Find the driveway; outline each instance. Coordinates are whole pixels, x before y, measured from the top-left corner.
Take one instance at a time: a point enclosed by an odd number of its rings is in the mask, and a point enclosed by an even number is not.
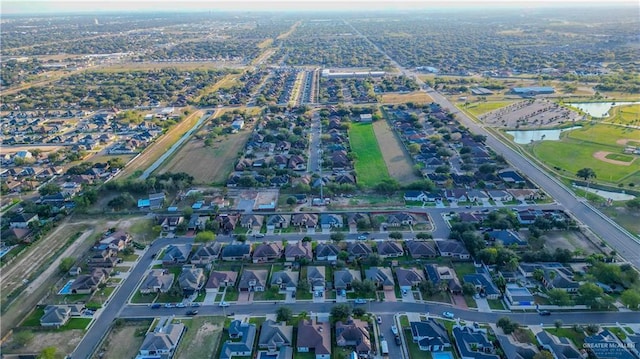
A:
[[[454,303],[455,306],[464,309],[468,309],[468,307],[464,298],[462,295],[452,295],[451,298],[453,299]]]
[[[397,300],[395,293],[393,290],[385,290],[384,293],[385,302],[396,302]]]
[[[247,303],[251,303],[252,302],[253,294],[252,292],[247,292],[243,291],[239,293],[239,294],[237,302],[239,304]]]
[[[477,298],[479,299],[475,299],[477,305],[478,311],[483,312],[490,312],[492,311],[490,307],[486,298]]]
[[[406,295],[403,295],[402,300],[403,302],[410,303],[416,303],[414,291],[408,291]]]

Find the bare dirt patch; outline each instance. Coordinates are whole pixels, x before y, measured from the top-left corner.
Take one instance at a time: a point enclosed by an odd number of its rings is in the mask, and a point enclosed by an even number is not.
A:
[[[552,251],[558,248],[563,249],[567,249],[572,251],[577,250],[581,250],[585,256],[594,253],[601,253],[601,248],[589,240],[582,232],[576,231],[551,231],[544,234],[543,237],[545,240],[545,247]]]
[[[185,334],[175,356],[176,359],[205,358],[212,357],[218,345],[222,331],[222,324],[225,319],[221,317],[194,317],[192,321],[190,328]]]
[[[634,161],[627,162],[615,160],[608,158],[607,159],[607,155],[613,154],[612,152],[604,151],[598,151],[593,154],[593,157],[601,161],[617,165],[628,166],[630,166]]]
[[[376,121],[373,125],[374,132],[380,148],[390,176],[398,181],[402,184],[407,184],[421,179],[414,173],[413,165],[408,155],[405,151],[399,139],[389,126],[387,121]]]
[[[95,358],[110,359],[117,359],[130,357],[138,351],[144,339],[144,334],[149,327],[150,322],[141,322],[133,324],[128,324],[118,327],[112,329],[103,343],[100,350],[97,351]]]
[[[52,151],[56,151],[64,147],[62,146],[54,146],[56,145],[48,146],[50,145],[44,146],[9,146],[3,145],[0,149],[0,154],[2,155],[15,153],[19,151],[27,151],[27,150],[31,151],[35,149],[41,150],[44,154]]]
[[[640,140],[628,139],[618,139],[617,141],[616,139],[616,144],[620,145],[625,146],[628,144],[633,146],[640,145]]]
[[[16,348],[11,339],[3,349],[3,353],[7,354],[10,353],[18,354],[35,353],[40,353],[44,348],[51,347],[56,347],[58,353],[65,355],[70,354],[75,348],[83,337],[84,331],[82,330],[66,330],[68,331],[56,332],[33,332],[34,337],[29,344],[21,348]]]
[[[412,102],[421,104],[433,102],[433,99],[428,95],[422,91],[414,91],[416,92],[404,93],[391,93],[383,94],[382,97],[381,102],[387,104],[395,104]]]

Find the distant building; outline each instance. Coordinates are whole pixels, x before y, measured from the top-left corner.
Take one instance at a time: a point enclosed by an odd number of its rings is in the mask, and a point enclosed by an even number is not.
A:
[[[555,93],[554,88],[550,87],[515,87],[517,88],[512,88],[510,92],[513,94],[518,95],[522,97],[533,97],[537,95],[551,94]]]

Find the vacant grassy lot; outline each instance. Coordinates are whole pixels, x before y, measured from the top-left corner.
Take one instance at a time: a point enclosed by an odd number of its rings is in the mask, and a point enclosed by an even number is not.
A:
[[[416,91],[408,93],[393,93],[383,94],[381,97],[381,103],[386,104],[396,104],[407,103],[411,102],[417,104],[431,103],[433,100],[431,97],[422,91]]]
[[[140,171],[143,171],[157,160],[181,137],[196,124],[203,114],[201,111],[195,111],[187,117],[170,129],[163,135],[148,147],[143,152],[139,157],[126,167],[122,171],[118,176],[120,178],[126,178],[135,174]]]
[[[94,358],[113,359],[133,358],[138,351],[144,339],[145,334],[151,323],[151,321],[137,321],[135,322],[126,322],[122,325],[113,327],[107,336],[100,349],[96,351]]]
[[[585,235],[578,231],[554,231],[547,231],[543,236],[545,243],[545,247],[552,251],[559,248],[562,249],[567,249],[572,251],[579,250],[583,252],[586,256],[593,253],[601,253],[601,248],[591,242]]]
[[[404,149],[398,137],[391,129],[387,121],[376,121],[372,126],[380,148],[383,149],[382,154],[390,176],[396,179],[402,184],[407,184],[421,179],[415,173],[412,161]]]
[[[640,126],[640,104],[635,105],[629,105],[625,106],[613,107],[610,111],[610,117],[603,122],[618,124]]]
[[[586,125],[581,128],[569,131],[563,133],[562,137],[566,136],[567,139],[571,139],[594,143],[611,146],[621,152],[624,147],[623,145],[617,143],[618,140],[625,139],[636,139],[640,138],[640,130],[611,125],[597,123],[592,125],[590,124]]]
[[[483,102],[478,102],[467,104],[469,105],[462,107],[467,111],[473,115],[478,116],[488,112],[494,111],[495,110],[506,106],[514,102],[512,101],[489,101],[491,102],[481,101]]]
[[[124,164],[128,163],[131,159],[135,157],[135,155],[134,154],[126,155],[112,155],[101,154],[90,157],[87,162],[96,163],[105,163],[110,160],[116,159],[117,158],[121,159]]]
[[[178,359],[203,358],[211,358],[219,344],[222,333],[225,317],[199,317],[197,316],[190,320],[184,320],[185,325],[188,325],[189,329],[184,335],[176,351],[175,358]]]
[[[355,162],[355,166],[357,177],[357,182],[366,187],[371,187],[381,182],[382,180],[390,178],[389,173],[375,135],[372,124],[364,123],[352,124],[349,133],[349,138],[352,149],[356,156]]]
[[[74,329],[73,330],[32,332],[34,336],[32,340],[24,347],[20,347],[16,346],[12,339],[3,345],[2,350],[3,354],[29,354],[41,352],[44,348],[55,346],[58,354],[64,356],[70,354],[78,344],[84,334],[84,330]]]
[[[635,213],[633,211],[622,205],[617,206],[599,208],[603,213],[616,222],[632,233],[640,234],[640,213]]]

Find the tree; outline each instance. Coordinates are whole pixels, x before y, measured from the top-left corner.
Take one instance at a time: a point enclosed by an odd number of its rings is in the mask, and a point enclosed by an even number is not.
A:
[[[196,242],[200,242],[204,243],[214,241],[216,238],[216,234],[210,231],[202,231],[204,232],[199,232],[195,237],[194,241]]]
[[[631,289],[626,289],[621,295],[620,299],[625,306],[630,309],[637,309],[640,305],[640,294],[637,290]]]
[[[116,157],[108,160],[107,163],[111,169],[120,169],[125,167],[126,163],[120,158]]]
[[[476,295],[476,290],[475,286],[471,283],[464,283],[462,286],[462,291],[464,295],[473,296],[475,293]]]
[[[629,209],[633,210],[638,211],[640,211],[640,198],[635,198],[631,200],[630,200],[625,203],[625,206]],[[637,213],[639,212],[635,212]]]
[[[49,183],[40,187],[38,191],[41,196],[44,196],[56,194],[60,192],[61,188],[58,184],[54,183]]]
[[[335,242],[339,242],[344,240],[345,238],[345,234],[342,232],[335,232],[330,235],[330,239],[334,241]]]
[[[301,291],[302,292],[309,292],[311,288],[309,282],[305,280],[300,280],[298,283],[297,290]]]
[[[360,307],[357,307],[353,309],[353,315],[356,317],[361,317],[365,315],[366,314],[366,310],[364,308]]]
[[[355,292],[362,296],[366,297],[374,294],[376,289],[375,283],[373,281],[365,279],[364,281],[354,280],[352,282],[352,287]]]
[[[43,349],[38,356],[38,359],[55,359],[58,357],[57,354],[57,348],[54,346],[50,346]]]
[[[547,294],[549,298],[550,303],[554,305],[563,306],[569,306],[573,305],[573,301],[569,293],[562,289],[554,288],[549,290]]]
[[[558,319],[554,321],[554,325],[556,329],[556,332],[561,328],[563,324],[562,320]]]
[[[599,332],[600,328],[598,324],[588,324],[584,329],[588,336],[591,336],[596,334]]]
[[[590,168],[582,168],[576,172],[576,176],[585,180],[586,181],[590,180],[588,179],[596,178],[596,174],[594,170]]]
[[[288,307],[280,306],[276,311],[277,317],[277,321],[280,322],[287,322],[291,320],[292,318],[292,310]]]
[[[389,238],[396,239],[398,240],[403,238],[403,234],[400,232],[394,231],[389,234]]]
[[[351,314],[351,308],[352,307],[347,304],[337,304],[331,308],[331,317],[332,315],[334,321],[342,321],[347,319]]]
[[[431,233],[421,232],[420,232],[416,234],[416,238],[419,239],[431,239],[433,237]]]
[[[602,296],[604,292],[602,288],[593,283],[585,283],[578,288],[578,293],[584,304],[590,307],[597,306],[598,301]]]
[[[18,347],[23,347],[30,343],[33,340],[34,336],[33,332],[32,332],[28,330],[20,330],[22,331],[17,331],[13,336],[13,343]]]
[[[242,243],[246,242],[247,240],[247,236],[243,234],[239,234],[235,236],[236,240]]]
[[[59,269],[61,273],[67,273],[75,263],[75,259],[70,257],[67,257],[62,259],[59,265]]]
[[[502,328],[505,334],[510,334],[512,333],[519,328],[519,324],[518,323],[513,321],[508,317],[502,317],[498,320],[497,325],[498,327]]]
[[[295,197],[291,196],[287,198],[286,203],[289,205],[295,205],[297,203],[297,199]]]
[[[533,359],[554,359],[554,357],[552,353],[546,350],[541,350],[533,356]]]
[[[418,284],[418,288],[424,296],[429,297],[430,297],[438,293],[439,289],[435,286],[433,282],[429,280],[424,280],[426,281],[422,281]]]

